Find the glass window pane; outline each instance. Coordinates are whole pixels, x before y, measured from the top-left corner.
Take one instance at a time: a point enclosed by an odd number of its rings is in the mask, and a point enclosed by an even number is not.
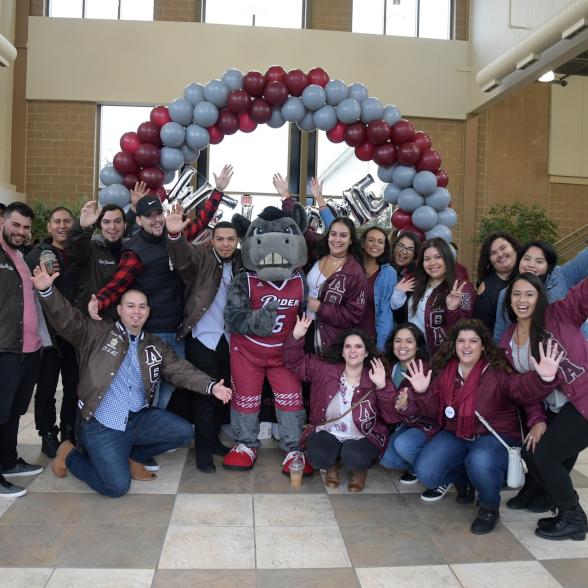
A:
[[[102,19],[118,19],[118,7],[119,3],[118,0],[85,0],[85,18]]]
[[[352,32],[361,33],[383,34],[384,30],[384,0],[356,0],[353,2],[352,19]]]
[[[441,39],[450,39],[451,0],[420,0],[419,13],[419,37]]]
[[[82,0],[50,0],[49,5],[49,17],[75,18],[82,18],[82,13],[83,7]]]
[[[206,0],[204,17],[204,21],[208,23],[241,25],[250,26],[255,22],[255,26],[262,26],[284,28],[302,28],[303,0],[282,0],[278,2],[274,0]]]
[[[385,33],[388,35],[415,37],[417,33],[417,0],[387,0],[386,11]]]
[[[120,15],[120,20],[132,20],[153,21],[154,17],[154,0],[121,0]]]

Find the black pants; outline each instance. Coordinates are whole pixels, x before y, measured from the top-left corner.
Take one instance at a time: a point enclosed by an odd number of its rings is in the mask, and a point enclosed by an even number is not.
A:
[[[75,427],[77,404],[78,365],[74,347],[69,342],[56,335],[56,347],[44,350],[37,380],[37,387],[35,395],[35,422],[37,430],[42,434],[56,430],[56,405],[55,396],[60,373],[62,378],[63,394],[60,415],[60,422],[62,430],[66,426]]]
[[[567,403],[552,419],[536,448],[534,454],[526,453],[525,458],[530,473],[536,481],[542,485],[558,507],[565,507],[574,501],[574,490],[570,472],[579,452],[588,447],[588,422],[571,403]]]
[[[335,465],[339,459],[345,468],[355,471],[364,471],[370,468],[373,463],[378,457],[378,450],[366,437],[358,440],[348,440],[341,442],[333,435],[325,430],[309,435],[306,441],[307,451],[311,462],[315,468],[322,469],[327,469]]]
[[[17,440],[20,417],[27,411],[34,389],[41,360],[41,351],[23,354],[0,353],[0,470],[12,469],[17,464]]]

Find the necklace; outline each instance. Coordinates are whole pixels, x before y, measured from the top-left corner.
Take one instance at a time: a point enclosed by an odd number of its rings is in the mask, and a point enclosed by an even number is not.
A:
[[[318,288],[319,286],[320,278],[322,277],[324,278],[323,283],[327,279],[333,274],[339,271],[342,267],[346,260],[347,256],[346,254],[342,261],[327,277],[326,272],[326,268],[330,254],[326,256],[321,260],[319,260],[319,275],[316,282],[315,287]],[[337,259],[342,259],[336,257],[334,256],[336,260]]]

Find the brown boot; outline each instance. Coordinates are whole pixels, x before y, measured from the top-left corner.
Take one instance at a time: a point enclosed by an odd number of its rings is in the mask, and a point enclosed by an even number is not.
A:
[[[65,462],[66,458],[69,454],[75,447],[70,440],[66,440],[58,447],[55,458],[51,463],[51,468],[55,476],[62,478],[67,475],[67,468]]]
[[[141,463],[135,461],[129,458],[128,462],[129,464],[129,468],[132,479],[139,481],[149,481],[154,480],[158,477],[152,472],[148,472]]]
[[[364,490],[365,485],[367,477],[367,471],[352,471],[350,475],[348,486],[348,492],[360,492]]]
[[[326,470],[325,485],[330,488],[337,488],[340,483],[340,466],[339,462],[331,467]]]

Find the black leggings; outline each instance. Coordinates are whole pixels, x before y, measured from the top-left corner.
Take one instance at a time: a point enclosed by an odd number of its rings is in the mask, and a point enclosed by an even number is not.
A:
[[[534,454],[528,453],[524,456],[530,473],[545,489],[556,505],[565,507],[574,501],[574,489],[569,470],[570,460],[575,458],[580,451],[588,447],[588,421],[569,401],[554,418],[536,447]]]
[[[348,440],[341,442],[333,435],[325,431],[319,431],[321,432],[310,434],[306,441],[307,450],[311,462],[315,468],[322,469],[327,469],[336,464],[339,459],[344,467],[354,471],[364,471],[370,468],[373,463],[378,457],[378,450],[366,437],[358,440]]]

